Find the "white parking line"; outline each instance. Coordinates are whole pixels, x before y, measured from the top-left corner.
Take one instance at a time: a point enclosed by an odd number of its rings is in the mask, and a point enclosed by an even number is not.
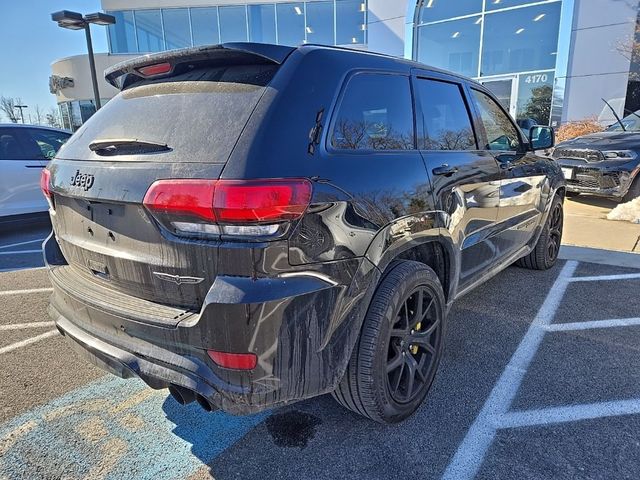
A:
[[[0,252],[0,255],[12,255],[25,254],[42,253],[42,249],[37,249],[39,250],[20,250],[16,251]]]
[[[498,428],[514,428],[528,426],[543,425],[616,416],[629,415],[640,413],[640,399],[629,399],[631,400],[614,401],[589,404],[555,407],[535,410],[510,412],[503,415],[497,420]]]
[[[640,325],[640,318],[628,318],[624,319],[614,319],[567,323],[551,324],[544,327],[547,331],[552,332],[571,331],[592,329],[609,328],[616,327],[635,326]]]
[[[0,354],[4,354],[40,341],[60,334],[57,330],[53,330],[37,336],[0,348]]]
[[[43,288],[25,289],[18,290],[0,291],[0,296],[3,296],[18,295],[35,293],[48,292],[52,292],[54,288],[48,287],[47,288]]]
[[[5,245],[0,245],[0,249],[4,249],[9,248],[20,246],[38,242],[42,242],[46,239],[36,239],[34,240],[26,241]]]
[[[496,419],[500,417],[507,412],[521,384],[529,365],[537,351],[546,332],[542,327],[551,323],[567,288],[570,280],[577,267],[578,263],[574,261],[568,261],[563,268],[550,290],[545,300],[532,323],[496,384],[478,416],[472,425],[443,476],[443,480],[458,480],[474,478],[495,436],[497,430]]]
[[[25,323],[4,325],[0,325],[0,331],[20,330],[24,329],[49,327],[54,325],[54,321],[49,321],[47,322],[31,322]]]
[[[594,276],[574,277],[568,281],[572,282],[583,282],[606,281],[619,280],[640,279],[640,273],[635,273],[633,274],[605,275],[601,276]]]
[[[12,267],[8,268],[4,268],[0,269],[0,273],[5,272],[14,272],[28,270],[40,270],[45,268],[47,267]]]

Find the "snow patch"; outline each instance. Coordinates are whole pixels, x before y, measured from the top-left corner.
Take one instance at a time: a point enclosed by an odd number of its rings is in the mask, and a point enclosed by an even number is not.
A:
[[[634,223],[640,224],[640,197],[635,198],[635,199],[625,203],[620,204],[613,209],[607,216],[607,219],[612,220],[628,221]]]

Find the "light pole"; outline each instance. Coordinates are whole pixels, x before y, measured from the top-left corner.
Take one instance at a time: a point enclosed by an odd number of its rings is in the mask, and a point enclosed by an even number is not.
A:
[[[26,105],[14,105],[14,108],[19,109],[22,122],[23,125],[25,123],[24,118],[23,109],[25,109],[29,107]]]
[[[58,26],[72,30],[77,30],[84,29],[85,31],[88,54],[91,77],[96,111],[101,108],[100,96],[98,86],[90,28],[91,23],[106,26],[117,23],[114,16],[99,12],[83,15],[77,12],[64,10],[51,14],[52,20],[58,23]]]

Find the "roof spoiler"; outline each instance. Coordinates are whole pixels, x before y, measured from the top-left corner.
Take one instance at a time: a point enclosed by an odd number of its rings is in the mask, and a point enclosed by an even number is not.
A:
[[[263,64],[272,64],[279,65],[283,63],[295,47],[243,42],[239,42],[180,49],[146,55],[119,63],[105,70],[104,75],[107,82],[120,90],[148,77],[159,78],[165,76],[171,76],[179,65],[189,64],[224,65]],[[148,67],[162,64],[165,68],[158,73],[144,75],[144,67]]]

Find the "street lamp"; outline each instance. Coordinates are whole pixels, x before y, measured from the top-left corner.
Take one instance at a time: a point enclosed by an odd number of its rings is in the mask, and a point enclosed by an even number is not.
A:
[[[20,110],[20,114],[22,122],[22,124],[26,123],[24,121],[23,109],[25,109],[29,107],[26,105],[14,105],[14,108]]]
[[[96,73],[95,61],[90,30],[90,24],[94,24],[104,26],[115,24],[116,20],[114,16],[99,12],[87,14],[83,16],[81,13],[64,10],[51,14],[52,20],[58,23],[58,26],[72,30],[85,30],[90,70],[92,82],[96,111],[101,108],[101,104]]]

